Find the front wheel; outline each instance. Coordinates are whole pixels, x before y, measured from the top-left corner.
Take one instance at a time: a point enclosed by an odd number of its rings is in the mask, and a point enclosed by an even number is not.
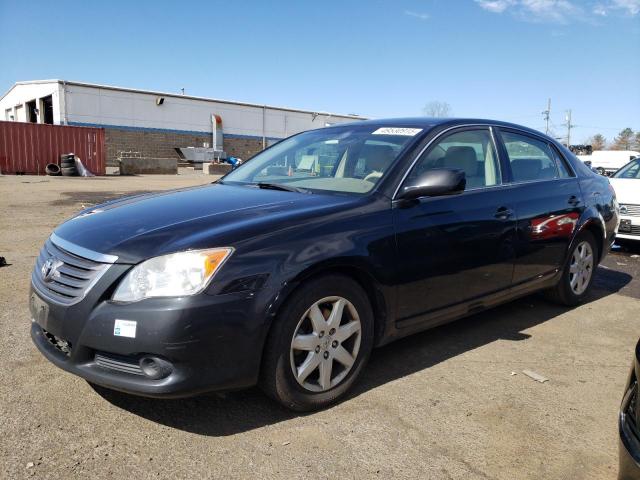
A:
[[[570,306],[574,306],[582,302],[588,294],[592,285],[597,265],[598,251],[594,236],[590,232],[586,231],[578,235],[570,252],[569,257],[558,283],[555,287],[548,292],[550,298],[558,303]]]
[[[273,325],[267,342],[260,383],[266,393],[285,406],[296,411],[316,410],[327,406],[342,397],[357,379],[371,352],[373,341],[373,313],[367,295],[357,283],[347,277],[331,275],[313,279],[301,285],[288,301]]]

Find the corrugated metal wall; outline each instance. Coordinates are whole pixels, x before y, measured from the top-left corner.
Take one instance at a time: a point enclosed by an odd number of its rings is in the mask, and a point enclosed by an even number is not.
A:
[[[16,173],[35,174],[44,174],[46,165],[50,163],[59,164],[60,154],[73,153],[80,158],[87,169],[96,175],[105,175],[105,133],[103,128],[79,127],[0,121],[0,171],[4,174]]]

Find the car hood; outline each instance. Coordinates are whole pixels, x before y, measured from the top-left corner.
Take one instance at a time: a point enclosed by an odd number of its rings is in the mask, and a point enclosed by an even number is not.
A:
[[[354,197],[338,195],[301,193],[262,189],[252,187],[214,184],[200,187],[141,195],[103,204],[83,211],[77,216],[60,225],[54,233],[62,239],[84,248],[100,253],[118,256],[118,263],[137,263],[145,259],[164,254],[183,250],[224,246],[232,246],[250,236],[259,234],[279,223],[294,219],[320,215],[325,210],[343,209],[355,201]]]
[[[640,179],[616,178],[610,178],[609,180],[615,191],[618,202],[625,204],[640,204]]]

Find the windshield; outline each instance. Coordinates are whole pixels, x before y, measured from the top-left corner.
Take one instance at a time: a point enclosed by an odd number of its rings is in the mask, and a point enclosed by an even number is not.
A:
[[[384,128],[368,126],[336,127],[309,131],[282,141],[256,156],[223,178],[223,184],[255,185],[263,188],[284,187],[292,190],[323,191],[356,194],[365,194],[383,179],[402,150],[423,129],[415,128]]]
[[[615,173],[613,177],[616,178],[621,178],[640,179],[640,159],[635,159],[630,162]]]

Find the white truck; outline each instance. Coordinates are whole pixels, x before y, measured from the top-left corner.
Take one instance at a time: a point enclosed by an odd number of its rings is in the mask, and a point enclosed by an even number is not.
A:
[[[610,175],[625,165],[630,161],[637,157],[640,157],[640,152],[628,150],[596,150],[590,155],[576,155],[579,159],[602,175]]]

